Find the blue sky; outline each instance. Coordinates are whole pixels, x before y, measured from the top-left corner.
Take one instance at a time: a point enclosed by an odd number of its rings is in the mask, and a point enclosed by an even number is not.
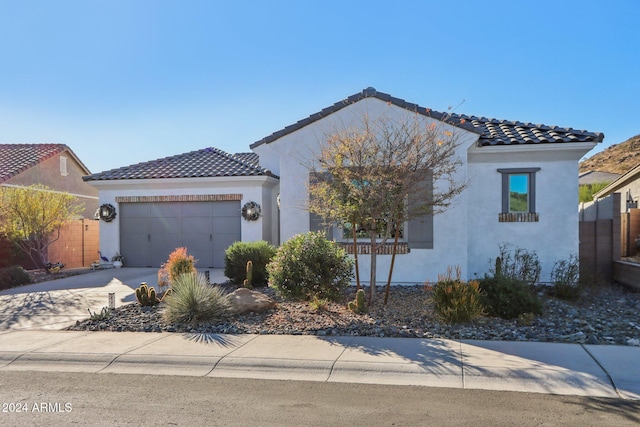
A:
[[[369,86],[441,112],[454,105],[457,113],[563,126],[605,132],[605,141],[592,153],[640,134],[640,2],[616,0],[458,1],[245,1],[81,0],[32,1],[0,0],[0,143],[67,143],[93,173],[212,146],[231,152],[249,151],[249,144]]]

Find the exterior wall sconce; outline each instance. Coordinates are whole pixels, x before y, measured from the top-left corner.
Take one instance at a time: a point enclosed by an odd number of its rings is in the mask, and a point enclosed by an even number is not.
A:
[[[116,218],[116,210],[114,206],[110,204],[104,204],[102,205],[101,205],[98,211],[99,218],[106,222],[110,222],[114,219]]]
[[[254,221],[258,220],[261,214],[261,208],[259,204],[255,202],[247,202],[242,208],[242,216],[245,220],[250,221]]]

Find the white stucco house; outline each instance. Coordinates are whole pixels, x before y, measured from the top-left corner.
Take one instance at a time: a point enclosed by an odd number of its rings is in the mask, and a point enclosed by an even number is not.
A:
[[[445,213],[413,220],[404,225],[401,253],[395,257],[394,283],[420,283],[434,280],[450,266],[460,266],[465,278],[481,277],[488,271],[502,244],[509,244],[537,252],[543,267],[541,280],[546,281],[555,261],[578,253],[578,160],[604,138],[604,134],[557,127],[437,112],[368,88],[250,145],[252,153],[230,154],[210,148],[91,175],[83,178],[99,190],[100,204],[114,206],[116,215],[110,222],[101,221],[101,249],[108,254],[122,252],[128,266],[159,266],[176,246],[185,246],[199,260],[198,267],[222,267],[224,249],[235,240],[266,240],[276,245],[297,234],[318,228],[317,221],[308,211],[309,164],[326,138],[336,127],[357,123],[363,112],[373,118],[385,115],[417,115],[426,122],[445,123],[443,129],[450,129],[459,136],[458,156],[462,162],[455,179],[468,183],[466,189]],[[385,277],[391,256],[384,253],[378,256],[379,277]],[[368,277],[368,256],[360,258],[362,277]],[[341,229],[333,227],[331,237],[344,241]],[[517,193],[526,201],[515,208],[512,197]]]

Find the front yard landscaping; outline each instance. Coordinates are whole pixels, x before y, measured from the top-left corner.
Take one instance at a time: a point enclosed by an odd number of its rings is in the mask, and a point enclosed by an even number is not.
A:
[[[109,318],[98,321],[86,320],[73,325],[69,330],[214,333],[245,334],[283,334],[328,336],[339,335],[494,340],[631,345],[640,345],[640,293],[633,293],[616,285],[585,288],[579,300],[571,302],[549,296],[547,287],[537,287],[537,293],[543,303],[542,315],[509,320],[484,316],[463,324],[446,324],[438,318],[430,301],[431,291],[421,285],[411,286],[393,286],[387,306],[380,298],[365,314],[356,314],[347,308],[347,303],[355,298],[355,287],[348,288],[339,302],[328,302],[324,310],[316,310],[306,301],[288,301],[279,296],[273,289],[266,287],[255,289],[273,298],[277,303],[276,308],[262,313],[249,313],[230,317],[216,323],[191,326],[165,323],[161,315],[164,302],[148,308],[135,303],[124,305],[113,310]],[[237,286],[228,283],[221,286],[227,291],[235,290]]]

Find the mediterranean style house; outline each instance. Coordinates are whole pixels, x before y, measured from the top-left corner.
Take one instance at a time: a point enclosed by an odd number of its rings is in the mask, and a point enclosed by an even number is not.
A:
[[[296,234],[319,228],[317,218],[308,211],[309,165],[329,134],[338,127],[356,125],[364,114],[373,119],[386,116],[419,118],[426,124],[433,123],[457,135],[459,143],[456,154],[461,163],[454,178],[468,185],[445,213],[416,218],[403,225],[402,250],[396,257],[393,283],[415,283],[434,280],[450,266],[459,266],[465,278],[482,277],[491,267],[501,245],[509,245],[537,252],[542,265],[542,281],[547,280],[554,263],[578,252],[578,160],[604,138],[604,134],[558,127],[437,112],[368,88],[249,145],[252,153],[229,154],[215,148],[209,148],[90,175],[83,178],[99,190],[100,204],[111,206],[115,215],[109,222],[101,221],[101,247],[108,253],[122,252],[129,266],[159,266],[176,246],[185,246],[196,257],[200,268],[222,268],[225,248],[235,241],[265,240],[277,245]],[[391,255],[383,246],[377,260],[379,272],[388,271]],[[368,277],[368,257],[360,257],[361,277]],[[333,227],[330,238],[347,241],[339,227]],[[437,181],[430,184],[436,188],[443,183]]]

